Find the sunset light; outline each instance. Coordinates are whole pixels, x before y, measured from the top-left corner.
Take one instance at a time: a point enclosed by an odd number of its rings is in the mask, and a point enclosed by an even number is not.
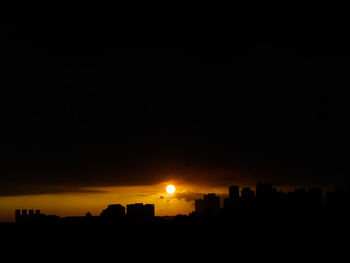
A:
[[[174,185],[168,185],[166,188],[167,193],[172,194],[176,191],[174,190],[176,190]]]

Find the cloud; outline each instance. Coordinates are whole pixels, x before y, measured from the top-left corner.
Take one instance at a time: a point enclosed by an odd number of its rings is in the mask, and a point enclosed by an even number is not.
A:
[[[156,192],[148,192],[150,193],[142,194],[138,194],[135,196],[148,197],[146,196],[151,196],[156,194]]]
[[[274,165],[275,169],[270,169],[263,166],[253,165],[251,161],[247,163],[235,161],[231,163],[227,160],[218,161],[205,159],[187,158],[183,157],[172,161],[168,158],[157,156],[149,157],[142,155],[132,160],[130,156],[123,161],[103,162],[93,165],[88,162],[81,166],[67,167],[63,166],[51,166],[46,169],[32,169],[0,171],[0,196],[9,196],[75,192],[79,193],[98,192],[89,188],[100,188],[114,186],[131,186],[154,185],[173,180],[186,184],[193,184],[199,186],[228,186],[233,184],[254,186],[258,181],[264,181],[272,183],[276,186],[296,186],[308,184],[327,184],[330,178],[332,182],[341,181],[339,176],[330,177],[317,173],[312,174],[305,170],[294,169],[290,167],[286,170]],[[189,192],[175,193],[176,198],[191,201],[202,197],[203,193]]]
[[[197,199],[199,199],[203,197],[203,193],[199,193],[191,191],[185,190],[185,191],[178,193],[176,193],[174,197],[180,200],[181,199],[185,199],[185,201],[193,201]]]
[[[99,190],[94,190],[86,188],[78,187],[63,185],[48,185],[26,184],[4,183],[0,184],[0,196],[8,196],[31,195],[49,194],[66,193],[70,192],[81,193],[100,193],[105,191]]]
[[[90,192],[89,188],[98,188],[114,186],[129,186],[154,185],[171,180],[177,180],[185,183],[208,184],[213,185],[222,184],[228,178],[220,176],[223,171],[211,169],[207,169],[198,163],[192,163],[186,166],[179,161],[171,163],[164,160],[151,161],[146,164],[146,160],[140,161],[136,158],[133,163],[127,163],[121,164],[117,162],[113,165],[109,163],[106,164],[102,163],[92,168],[88,163],[85,167],[73,167],[65,169],[58,167],[47,170],[9,171],[5,173],[0,173],[0,196],[13,195],[22,195],[43,194],[67,192]]]

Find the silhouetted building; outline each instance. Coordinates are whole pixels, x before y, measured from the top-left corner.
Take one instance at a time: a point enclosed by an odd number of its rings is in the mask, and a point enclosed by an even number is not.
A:
[[[134,204],[128,204],[127,207],[127,214],[128,216],[137,217],[154,217],[155,213],[154,206],[153,204],[147,204],[143,205],[143,203],[136,203]]]
[[[210,213],[218,213],[220,210],[220,200],[218,196],[217,197],[215,193],[210,193],[206,195],[204,195],[204,199],[201,199],[195,200],[195,210],[197,214]]]
[[[155,215],[155,213],[154,204],[145,204],[144,207],[144,212],[145,216],[150,217],[154,217]]]
[[[21,213],[20,209],[16,209],[18,210],[15,210],[15,222],[18,223],[20,221],[21,217]]]
[[[224,201],[224,209],[225,213],[232,214],[239,211],[236,210],[239,208],[239,186],[237,185],[233,185],[229,187],[229,198],[225,198]]]
[[[275,191],[277,190],[272,188],[272,184],[266,183],[261,183],[259,182],[256,187],[256,197],[257,201],[262,202],[270,202],[273,197],[273,193],[277,192]]]
[[[336,187],[335,190],[327,193],[325,205],[323,199],[322,187],[312,187],[307,190],[304,188],[298,188],[293,191],[286,194],[273,188],[271,184],[258,183],[256,187],[256,192],[247,187],[242,189],[240,194],[238,185],[229,186],[229,197],[224,200],[224,215],[222,218],[230,219],[221,222],[253,222],[264,223],[283,222],[291,223],[295,220],[296,224],[302,222],[301,219],[307,219],[307,222],[325,222],[316,220],[322,217],[328,220],[333,218],[344,220],[350,219],[350,188]],[[155,216],[154,204],[148,204],[136,203],[127,205],[127,209],[123,206],[119,204],[112,204],[102,211],[100,216],[93,216],[88,211],[85,216],[78,216],[61,218],[57,216],[41,214],[39,210],[28,209],[15,210],[15,222],[27,227],[36,226],[41,223],[47,226],[55,227],[59,224],[65,226],[74,226],[80,225],[84,227],[100,227],[101,224],[113,225],[117,226],[121,229],[128,225],[132,226],[143,225],[143,222],[150,223],[158,222],[158,218],[149,220]],[[214,193],[210,193],[203,196],[203,199],[195,200],[195,211],[192,215],[209,214],[218,214],[221,212],[220,205],[220,198]],[[177,216],[177,223],[185,222],[188,218],[190,220],[196,220],[209,219],[218,222],[219,217],[183,217]],[[192,221],[191,224],[197,222]]]
[[[230,186],[229,189],[229,199],[233,200],[237,200],[235,201],[239,200],[239,186],[237,185],[232,185],[234,186]]]
[[[15,222],[18,223],[25,223],[23,224],[32,223],[45,223],[57,221],[59,220],[59,217],[57,216],[52,215],[48,216],[45,215],[40,213],[40,210],[35,210],[35,212],[34,214],[34,210],[30,209],[31,210],[23,209],[22,211],[18,209],[16,210],[15,211]],[[29,213],[26,212],[28,211]]]
[[[85,216],[86,217],[91,217],[93,215],[88,211]]]
[[[280,214],[284,208],[284,202],[285,200],[283,192],[278,192],[277,189],[272,187],[272,184],[268,183],[261,183],[259,182],[256,187],[256,204],[257,212],[258,216],[262,218],[262,220],[272,220],[272,218],[276,219]]]
[[[100,216],[117,217],[119,217],[125,215],[125,207],[119,204],[110,204],[112,205],[108,205],[107,209],[105,209],[101,212]]]
[[[255,192],[253,191],[249,188],[243,188],[241,192],[241,197],[242,201],[253,201],[255,198]]]

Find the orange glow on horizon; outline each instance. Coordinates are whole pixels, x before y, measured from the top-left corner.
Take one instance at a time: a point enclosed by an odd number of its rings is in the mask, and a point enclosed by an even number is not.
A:
[[[210,188],[203,186],[189,184],[176,181],[172,181],[154,185],[138,186],[125,186],[85,188],[93,192],[75,192],[14,196],[4,196],[0,197],[0,222],[9,221],[14,221],[14,213],[15,209],[40,209],[43,214],[53,214],[64,217],[67,216],[84,216],[88,211],[93,215],[97,216],[110,204],[120,204],[124,206],[134,203],[155,204],[155,216],[173,216],[179,214],[188,214],[194,211],[194,201],[193,196],[201,198],[202,193],[214,192],[218,194],[227,194],[227,188]],[[171,193],[167,189],[170,184],[177,190]]]

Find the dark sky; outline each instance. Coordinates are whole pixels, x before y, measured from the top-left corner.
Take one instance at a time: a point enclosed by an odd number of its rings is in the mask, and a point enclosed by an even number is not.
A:
[[[93,23],[84,21],[45,23],[9,22],[1,26],[1,79],[0,114],[1,120],[0,141],[0,195],[62,191],[62,185],[77,191],[83,186],[154,184],[168,179],[175,174],[180,179],[217,184],[224,184],[236,181],[242,182],[269,181],[279,185],[318,184],[337,184],[346,182],[349,174],[347,154],[349,146],[348,110],[348,44],[337,31],[297,31],[282,27],[272,32],[243,30],[238,26],[217,27],[213,29],[207,27],[161,28],[160,33],[150,33],[146,26],[135,31],[118,23]]]

